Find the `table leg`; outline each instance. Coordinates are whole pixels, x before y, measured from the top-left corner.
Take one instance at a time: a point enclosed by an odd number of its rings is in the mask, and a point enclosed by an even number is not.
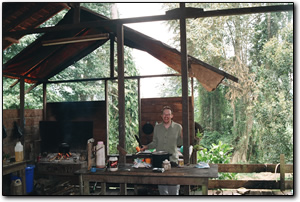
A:
[[[21,169],[23,170],[20,170],[20,176],[22,180],[23,194],[24,195],[26,195],[26,178],[25,169]]]
[[[80,193],[80,195],[83,195],[83,190],[84,186],[82,176],[82,174],[80,174],[79,179]]]
[[[127,184],[126,183],[122,183],[121,185],[120,183],[120,195],[127,195]]]
[[[100,195],[106,195],[106,184],[107,183],[103,182],[101,184],[101,190]]]
[[[184,185],[183,188],[184,191],[184,195],[190,195],[190,185]]]
[[[208,195],[208,185],[202,185],[202,195]]]
[[[83,182],[83,189],[84,195],[90,195],[90,192],[89,181],[85,180]]]
[[[134,185],[134,195],[138,195],[138,185]]]

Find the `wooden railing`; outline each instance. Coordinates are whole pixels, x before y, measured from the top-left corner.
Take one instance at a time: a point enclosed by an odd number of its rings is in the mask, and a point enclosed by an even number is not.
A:
[[[237,189],[243,187],[247,189],[279,189],[283,191],[287,189],[293,189],[293,180],[285,180],[285,173],[293,173],[293,164],[285,164],[284,155],[280,155],[280,164],[218,164],[218,173],[258,173],[263,172],[280,173],[280,180],[275,180],[277,179],[271,180],[218,180],[210,179],[208,185],[208,189],[218,189],[216,188],[223,189],[221,188],[228,189]]]

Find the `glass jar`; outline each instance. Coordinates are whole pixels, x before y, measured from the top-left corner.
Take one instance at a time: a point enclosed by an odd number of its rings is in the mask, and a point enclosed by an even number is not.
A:
[[[118,158],[116,157],[110,157],[109,160],[109,170],[112,171],[117,171],[118,169]]]

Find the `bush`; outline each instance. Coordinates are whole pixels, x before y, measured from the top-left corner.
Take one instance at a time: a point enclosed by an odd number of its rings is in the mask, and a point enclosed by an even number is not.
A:
[[[197,162],[204,162],[214,164],[226,164],[230,163],[230,161],[232,154],[233,147],[227,144],[223,144],[220,140],[219,142],[216,146],[216,144],[212,144],[210,147],[210,149],[205,148],[202,150],[197,152]],[[235,179],[236,173],[220,173],[219,175],[219,179]]]

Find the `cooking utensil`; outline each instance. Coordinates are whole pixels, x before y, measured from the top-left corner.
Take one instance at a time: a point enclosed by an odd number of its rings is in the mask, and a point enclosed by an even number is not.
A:
[[[142,131],[147,135],[153,134],[152,133],[154,129],[153,125],[148,122],[145,124],[144,125],[142,128]]]
[[[169,157],[172,155],[165,151],[155,151],[157,152],[153,152],[152,155],[152,164],[154,168],[162,168],[162,164],[165,159],[169,160]]]
[[[139,146],[141,149],[142,145],[138,136],[136,134],[135,137],[138,143],[139,143]]]
[[[65,143],[61,143],[59,146],[59,153],[60,153],[64,154],[69,153],[70,149],[70,148],[69,144]]]

